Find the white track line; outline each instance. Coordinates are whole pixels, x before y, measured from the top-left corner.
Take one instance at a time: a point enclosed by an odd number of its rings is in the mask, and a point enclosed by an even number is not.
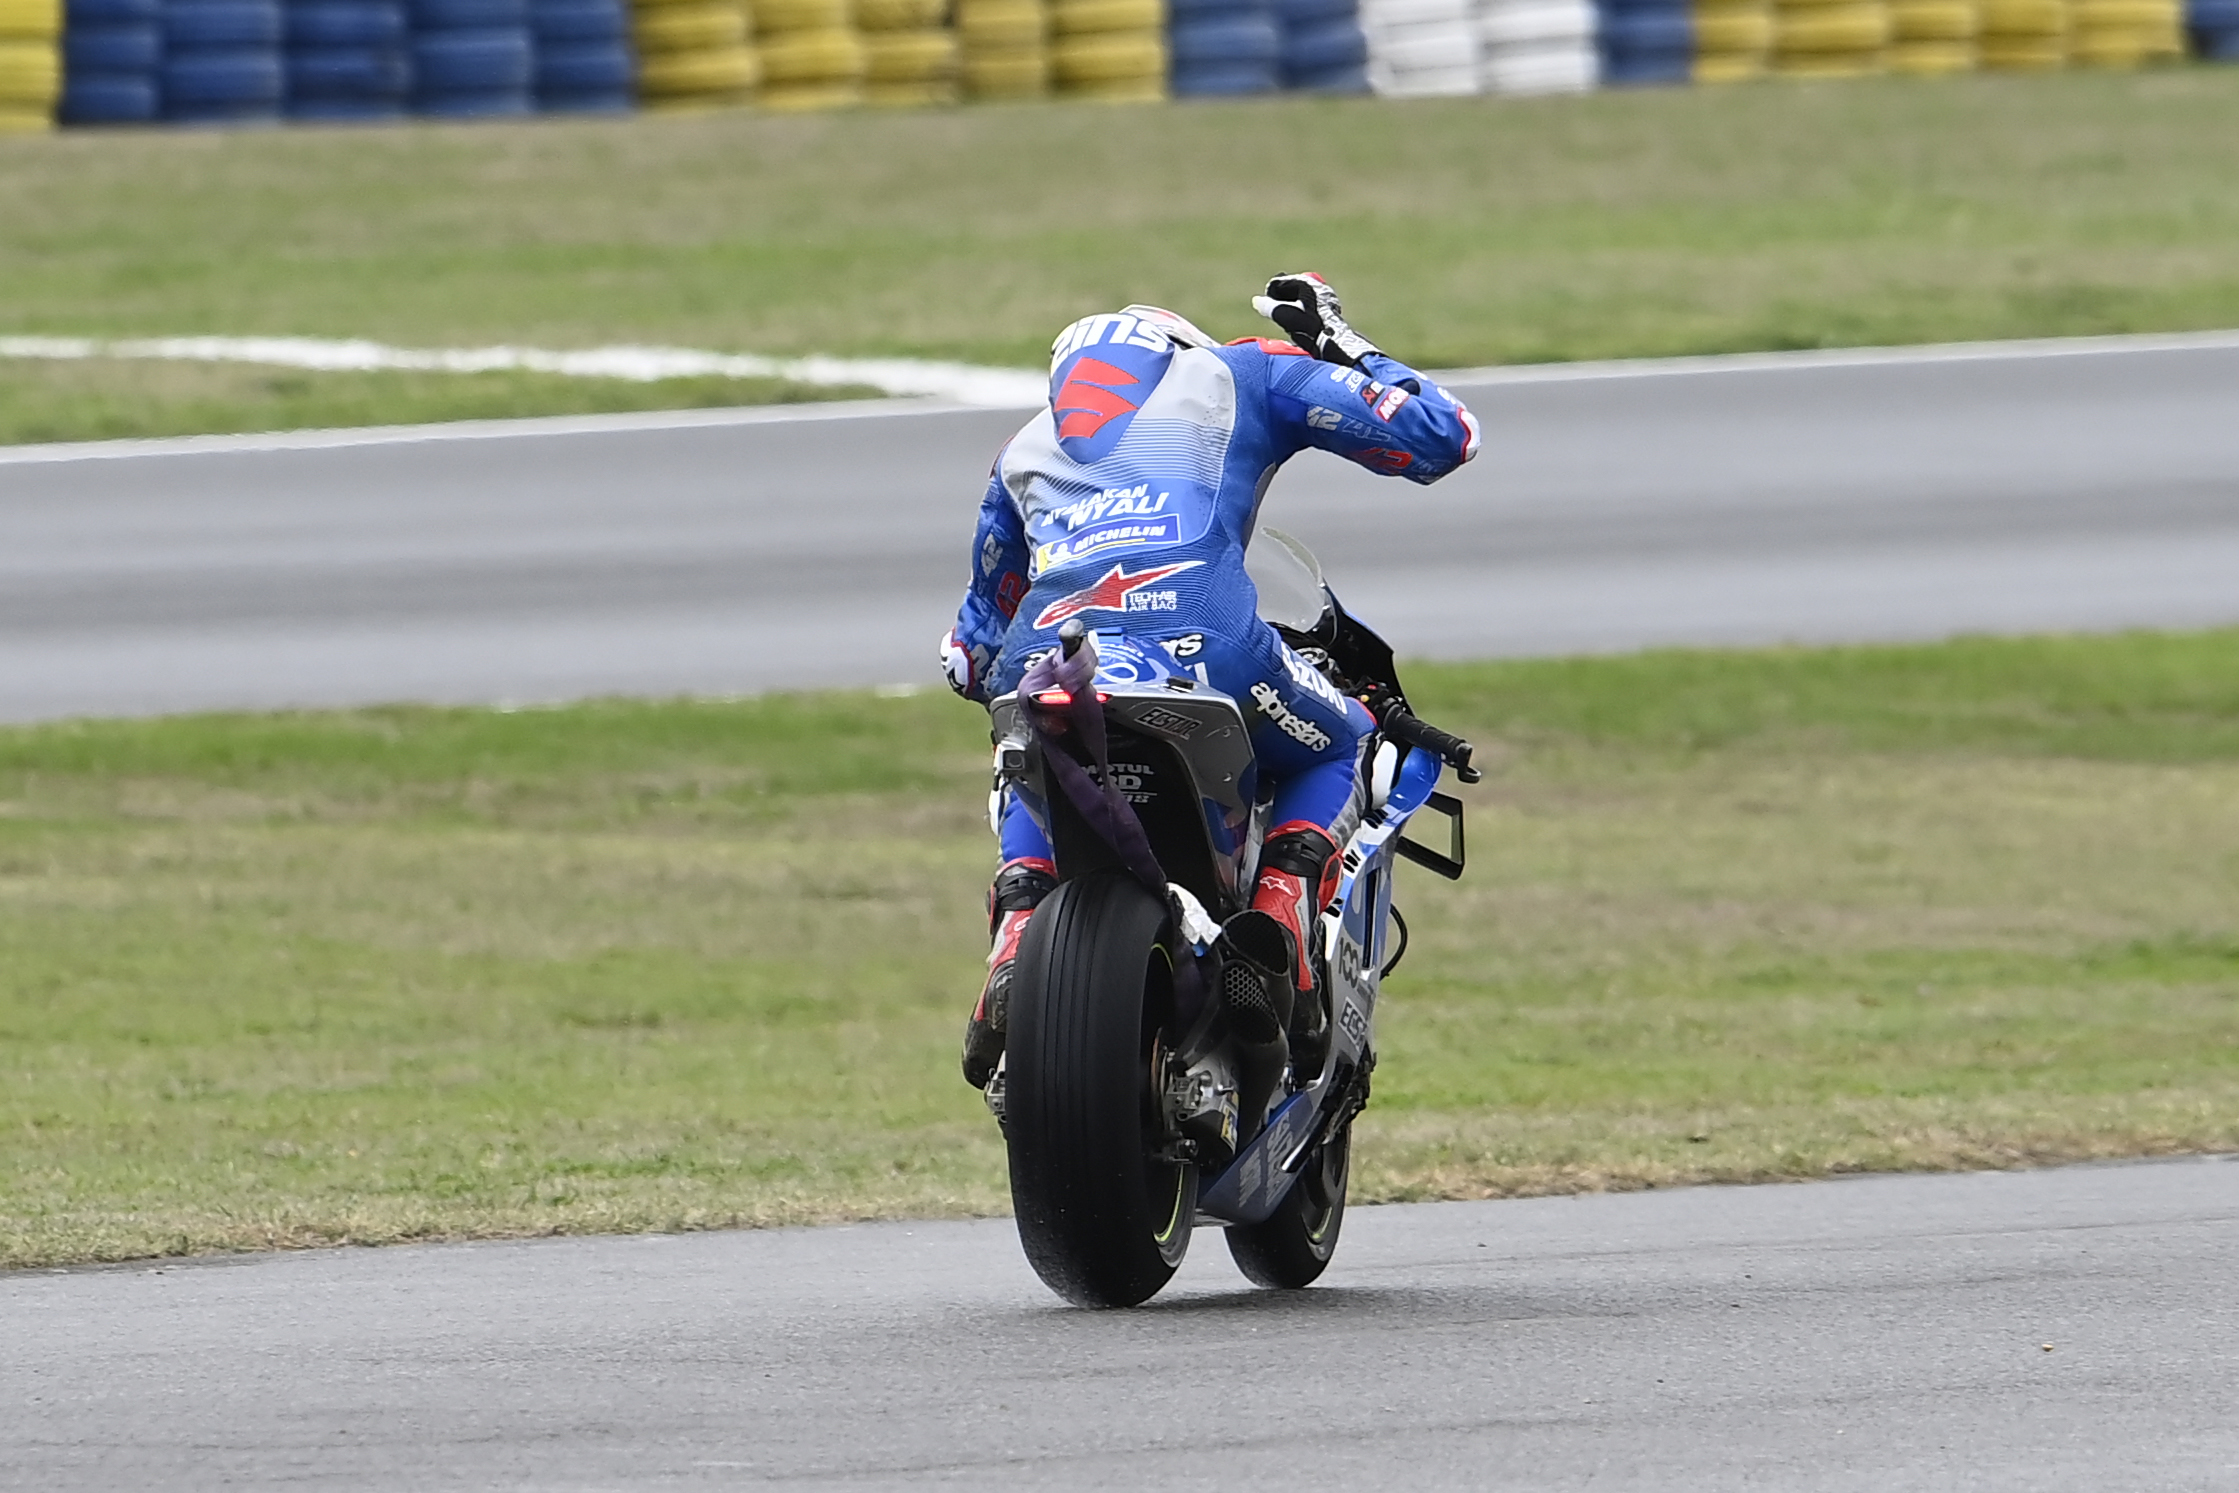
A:
[[[1695,375],[2042,359],[2115,354],[2239,350],[2239,329],[2187,333],[2131,334],[1883,347],[1846,348],[1528,365],[1500,365],[1438,372],[1435,376],[1441,383],[1472,387]]]
[[[647,412],[35,445],[0,447],[0,465],[178,455],[323,449],[408,443],[647,431],[1033,408],[1046,398],[1044,377],[1030,371],[953,365],[828,359],[762,360],[677,349],[607,349],[545,354],[533,349],[478,349],[426,355],[471,360],[499,353],[567,360],[578,370],[607,355],[655,353],[820,370],[857,369],[856,376],[798,381],[886,384],[861,374],[864,369],[951,370],[983,377],[970,399],[926,388],[919,397],[739,408]],[[2239,329],[2192,333],[2124,335],[1486,367],[1436,372],[1439,382],[1465,388],[1604,380],[2043,359],[2100,355],[2239,350]],[[21,348],[234,347],[379,348],[371,343],[320,343],[307,339],[176,339],[138,344],[51,338],[0,338],[0,356],[100,356],[104,353],[16,351]],[[383,366],[466,367],[464,363]],[[297,363],[289,366],[377,366]]]
[[[941,397],[961,404],[1013,408],[1032,406],[1047,395],[1044,377],[1017,370],[905,359],[783,358],[656,346],[617,346],[568,351],[506,346],[460,349],[410,349],[368,341],[281,337],[196,337],[107,341],[64,337],[0,337],[0,357],[70,360],[108,358],[240,363],[330,371],[434,371],[460,373],[518,370],[567,376],[648,382],[687,377],[773,378],[820,386],[869,386],[888,394]]]
[[[606,434],[957,413],[983,407],[919,398],[837,401],[821,403],[490,420],[469,420],[405,426],[380,426],[46,444],[0,446],[0,466],[187,455],[316,450],[400,444]]]

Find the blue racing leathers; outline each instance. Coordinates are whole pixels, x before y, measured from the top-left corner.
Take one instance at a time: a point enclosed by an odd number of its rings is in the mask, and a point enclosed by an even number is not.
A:
[[[1361,744],[1375,723],[1261,620],[1243,561],[1266,487],[1282,463],[1309,446],[1336,453],[1379,473],[1432,483],[1476,455],[1479,425],[1457,399],[1398,361],[1371,353],[1358,369],[1317,361],[1290,343],[1254,339],[1218,348],[1177,346],[1161,329],[1127,314],[1110,314],[1077,322],[1056,347],[1050,403],[1001,452],[980,507],[972,574],[953,637],[970,662],[964,693],[982,702],[1015,688],[1030,659],[1056,644],[1057,629],[1071,617],[1154,644],[1245,708],[1276,824],[1302,821],[1334,831],[1354,802]],[[1050,855],[1040,831],[1014,802],[1003,826],[1004,858]]]

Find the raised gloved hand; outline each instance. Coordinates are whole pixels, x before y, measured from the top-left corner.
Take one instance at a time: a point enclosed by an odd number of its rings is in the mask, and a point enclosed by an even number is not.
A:
[[[1381,350],[1346,324],[1337,292],[1315,272],[1301,272],[1274,277],[1268,284],[1265,294],[1253,297],[1254,310],[1267,317],[1320,360],[1356,367],[1364,356]]]
[[[952,689],[964,698],[978,700],[989,660],[984,657],[984,650],[972,650],[959,643],[951,629],[941,640],[941,660],[944,673]]]

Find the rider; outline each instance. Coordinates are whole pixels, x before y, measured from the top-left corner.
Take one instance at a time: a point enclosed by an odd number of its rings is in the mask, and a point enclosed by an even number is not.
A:
[[[1254,751],[1274,797],[1251,906],[1276,922],[1297,991],[1314,988],[1306,934],[1335,891],[1337,854],[1361,812],[1360,755],[1375,721],[1259,619],[1242,561],[1262,496],[1279,465],[1307,446],[1335,452],[1375,472],[1429,484],[1474,457],[1481,437],[1476,419],[1445,390],[1383,353],[1345,323],[1338,294],[1315,273],[1277,276],[1253,305],[1296,340],[1245,339],[1223,346],[1172,311],[1137,305],[1076,321],[1054,341],[1049,403],[1000,452],[978,516],[971,585],[941,652],[951,687],[981,704],[1016,687],[1030,660],[1052,648],[1066,619],[1125,621],[1130,637],[1161,645],[1183,666],[1248,710]],[[1057,883],[1049,840],[1014,792],[1000,824],[1002,865],[990,890],[991,970],[967,1028],[962,1065],[968,1082],[984,1088],[1002,1052],[1010,971],[1031,912]]]

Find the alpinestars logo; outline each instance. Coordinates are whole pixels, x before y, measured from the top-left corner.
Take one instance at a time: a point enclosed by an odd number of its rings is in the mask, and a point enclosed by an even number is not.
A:
[[[1280,692],[1272,684],[1263,681],[1253,684],[1250,692],[1254,701],[1279,729],[1296,741],[1317,753],[1332,745],[1332,737],[1309,720],[1290,709],[1284,702]]]
[[[1035,629],[1047,629],[1088,611],[1173,610],[1172,592],[1138,595],[1154,584],[1200,565],[1201,561],[1191,560],[1149,568],[1131,575],[1118,563],[1094,584],[1050,604],[1035,618]],[[1164,606],[1144,604],[1165,598]]]

